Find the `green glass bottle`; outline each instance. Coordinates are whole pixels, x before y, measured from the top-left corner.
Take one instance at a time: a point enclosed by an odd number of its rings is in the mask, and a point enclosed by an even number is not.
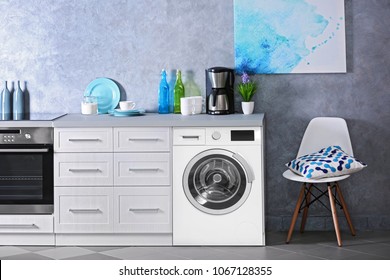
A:
[[[174,113],[181,113],[180,102],[180,98],[184,97],[185,95],[185,89],[182,80],[181,75],[181,71],[179,70],[177,70],[176,75],[176,80],[174,88]]]

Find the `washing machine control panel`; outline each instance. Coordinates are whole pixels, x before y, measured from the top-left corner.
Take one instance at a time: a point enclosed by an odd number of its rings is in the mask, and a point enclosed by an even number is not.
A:
[[[219,145],[235,145],[239,144],[248,145],[257,145],[260,143],[261,131],[261,127],[208,127],[204,129],[206,129],[206,145],[218,144]]]

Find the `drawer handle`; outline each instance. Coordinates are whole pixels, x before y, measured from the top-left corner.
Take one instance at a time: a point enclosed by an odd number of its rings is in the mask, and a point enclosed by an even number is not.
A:
[[[182,138],[185,139],[195,139],[199,140],[200,136],[184,136],[183,134]]]
[[[101,170],[97,168],[95,169],[68,169],[69,172],[101,172]]]
[[[130,208],[129,210],[130,212],[139,213],[143,212],[148,213],[155,213],[159,212],[160,208]]]
[[[161,170],[158,168],[129,168],[129,171],[132,172],[157,172]]]
[[[68,141],[73,142],[90,142],[88,141],[94,142],[101,141],[101,139],[97,138],[93,138],[89,139],[68,139]]]
[[[158,141],[161,139],[159,138],[129,138],[128,141]]]
[[[69,209],[69,212],[76,213],[96,213],[103,212],[99,209]]]
[[[0,224],[0,228],[36,228],[34,229],[40,228],[35,224]]]

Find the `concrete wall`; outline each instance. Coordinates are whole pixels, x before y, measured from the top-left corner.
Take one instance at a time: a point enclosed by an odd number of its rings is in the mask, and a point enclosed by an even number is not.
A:
[[[204,93],[204,68],[220,65],[234,67],[233,32],[233,0],[156,0],[152,1],[130,0],[116,0],[106,1],[92,0],[42,1],[2,0],[0,4],[0,80],[18,80],[27,81],[31,112],[60,112],[79,113],[82,95],[89,82],[98,77],[110,77],[121,85],[122,94],[150,111],[157,111],[157,90],[161,68],[167,69],[170,77],[175,69],[181,68],[186,79],[186,71],[194,71],[195,80]],[[390,19],[390,2],[386,0],[346,0],[347,56],[348,74],[332,74],[260,75],[256,76],[261,88],[255,98],[257,112],[265,112],[267,121],[266,140],[267,144],[266,155],[266,210],[268,230],[285,230],[288,226],[300,186],[289,182],[280,176],[285,169],[284,164],[295,156],[306,125],[315,116],[338,116],[346,119],[350,129],[355,155],[370,166],[342,183],[344,194],[357,229],[390,229],[390,213],[388,206],[390,199],[389,169],[390,79]],[[308,229],[332,229],[330,216],[320,208],[314,207],[308,220]],[[346,223],[341,219],[343,230]]]

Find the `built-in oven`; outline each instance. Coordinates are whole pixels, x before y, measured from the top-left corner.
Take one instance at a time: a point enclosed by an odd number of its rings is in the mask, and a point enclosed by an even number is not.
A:
[[[40,127],[6,128],[0,127],[0,214],[44,214],[53,213],[53,192],[54,188],[53,171],[53,127]]]

